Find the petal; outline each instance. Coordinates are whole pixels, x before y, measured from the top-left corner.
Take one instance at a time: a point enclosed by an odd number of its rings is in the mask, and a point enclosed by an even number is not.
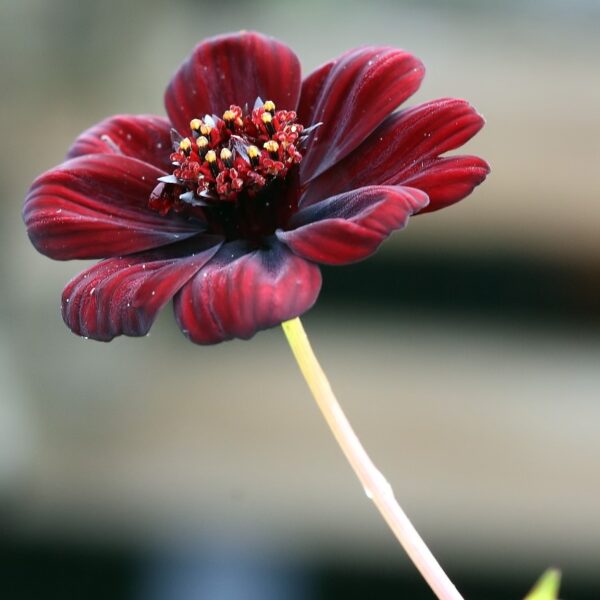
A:
[[[291,225],[296,228],[289,231],[277,231],[277,237],[295,253],[312,261],[333,265],[345,264],[363,259],[375,252],[381,243],[395,230],[403,228],[411,215],[427,205],[428,201],[426,194],[417,189],[397,186],[372,186],[358,189],[332,197],[300,210],[292,219]]]
[[[201,226],[176,217],[161,216],[147,207],[148,198],[162,172],[149,164],[124,156],[92,154],[68,161],[38,177],[28,192],[23,211],[23,216],[31,241],[39,251],[55,259],[98,258],[128,254],[169,244],[197,234]]]
[[[444,153],[462,146],[482,128],[484,120],[467,101],[455,99],[439,99],[392,115],[362,144],[352,153],[318,178],[312,181],[300,203],[304,205],[311,204],[329,196],[367,185],[392,185],[407,184],[408,178],[430,164],[430,160]]]
[[[303,85],[299,114],[300,121],[306,125],[322,122],[310,140],[306,155],[301,165],[301,180],[306,183],[343,158],[354,149],[398,106],[417,90],[424,75],[424,68],[421,62],[410,54],[400,50],[383,47],[366,47],[353,50],[343,55],[338,59],[323,66],[308,77]]]
[[[481,158],[474,156],[454,156],[446,158],[439,158],[431,160],[429,164],[405,180],[405,184],[423,190],[429,197],[430,203],[422,212],[431,212],[448,206],[462,199],[471,193],[476,186],[483,182],[490,171],[489,165]]]
[[[272,38],[253,32],[241,32],[234,34],[222,35],[205,40],[196,47],[190,56],[178,69],[168,86],[165,95],[165,107],[172,122],[181,133],[188,131],[190,119],[210,114],[220,115],[232,104],[253,107],[256,98],[269,99],[282,109],[295,110],[299,97],[301,76],[299,59],[287,46]]]
[[[76,334],[102,341],[109,341],[118,335],[141,336],[147,334],[158,312],[189,279],[215,254],[220,246],[219,240],[207,237],[202,245],[198,245],[193,255],[179,257],[173,249],[156,251],[119,258],[111,258],[94,265],[74,278],[65,288],[62,298],[62,315],[67,326]]]
[[[293,254],[284,246],[273,239],[268,247],[263,249],[253,249],[243,242],[232,242],[224,245],[219,252],[177,295],[174,302],[177,320],[183,332],[194,342],[200,344],[211,344],[237,337],[247,339],[253,336],[257,331],[268,328],[300,315],[309,309],[317,299],[321,284],[320,270],[317,266]]]
[[[67,159],[90,154],[115,154],[133,157],[150,164],[166,172],[172,171],[169,157],[171,153],[170,123],[166,118],[150,115],[117,115],[106,119],[86,130],[76,140],[69,150]]]

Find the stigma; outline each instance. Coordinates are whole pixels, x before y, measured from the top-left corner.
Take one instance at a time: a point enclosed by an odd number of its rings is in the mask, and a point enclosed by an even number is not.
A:
[[[187,206],[204,207],[221,202],[235,202],[242,193],[251,198],[276,179],[285,179],[291,168],[301,162],[306,139],[313,128],[306,129],[298,121],[295,111],[278,110],[274,102],[257,99],[252,111],[236,105],[229,106],[220,116],[210,115],[194,117],[189,123],[189,132],[172,132],[173,150],[170,159],[173,166],[172,175],[161,178],[150,199],[150,207],[159,210],[163,214],[171,209],[180,212]]]

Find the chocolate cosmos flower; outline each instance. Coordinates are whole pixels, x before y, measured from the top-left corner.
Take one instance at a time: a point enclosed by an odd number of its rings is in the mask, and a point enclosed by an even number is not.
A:
[[[200,43],[175,74],[165,93],[167,118],[146,115],[111,117],[84,132],[73,144],[64,163],[38,177],[27,195],[23,215],[34,247],[55,260],[105,258],[73,279],[62,293],[62,311],[65,322],[76,334],[106,341],[118,335],[145,336],[159,310],[173,297],[176,318],[183,332],[195,343],[209,344],[236,337],[243,338],[306,312],[315,302],[322,282],[318,264],[341,265],[369,257],[392,231],[403,228],[411,214],[440,209],[468,195],[490,171],[486,162],[475,156],[439,156],[464,144],[483,126],[483,120],[465,100],[440,99],[394,113],[395,109],[418,89],[425,70],[419,60],[403,51],[387,47],[365,47],[352,50],[318,68],[302,81],[299,60],[286,45],[258,33],[241,33],[216,37]]]

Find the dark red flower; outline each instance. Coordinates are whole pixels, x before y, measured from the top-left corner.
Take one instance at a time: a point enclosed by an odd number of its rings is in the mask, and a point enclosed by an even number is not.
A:
[[[63,291],[62,311],[65,322],[76,334],[107,341],[118,335],[145,336],[159,310],[172,298],[181,330],[195,343],[209,344],[236,337],[250,338],[254,333],[306,312],[315,302],[322,282],[318,264],[341,265],[370,256],[392,231],[403,228],[411,214],[439,209],[466,197],[490,172],[487,163],[476,156],[440,156],[463,145],[483,126],[483,120],[466,101],[445,98],[394,113],[395,109],[418,89],[424,73],[423,65],[409,53],[388,47],[356,48],[325,64],[302,80],[297,56],[282,43],[253,32],[214,37],[199,44],[168,85],[164,101],[169,119],[149,115],[111,117],[86,131],[74,142],[64,163],[38,177],[28,193],[23,213],[31,241],[39,251],[57,260],[106,258],[74,278]]]

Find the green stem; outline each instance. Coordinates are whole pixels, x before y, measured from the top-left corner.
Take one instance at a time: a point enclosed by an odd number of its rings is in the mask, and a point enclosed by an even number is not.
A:
[[[370,459],[348,421],[335,397],[325,374],[318,363],[299,318],[282,323],[283,330],[301,371],[328,425],[368,496],[374,503],[392,531],[428,584],[440,600],[464,600],[445,573],[416,530],[396,500],[392,488]]]

